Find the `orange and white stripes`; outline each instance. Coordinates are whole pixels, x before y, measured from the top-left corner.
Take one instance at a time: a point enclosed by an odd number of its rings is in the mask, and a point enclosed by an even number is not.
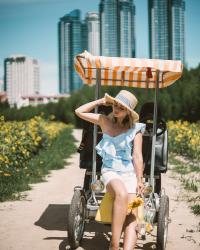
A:
[[[181,61],[168,60],[148,59],[126,58],[114,57],[94,56],[85,50],[84,53],[77,55],[74,60],[74,66],[76,70],[82,79],[84,83],[89,84],[96,84],[96,73],[97,69],[101,69],[101,85],[120,86],[124,86],[142,88],[155,88],[156,84],[157,75],[157,71],[160,71],[159,82],[159,88],[163,88],[169,86],[174,82],[181,77],[183,68]]]

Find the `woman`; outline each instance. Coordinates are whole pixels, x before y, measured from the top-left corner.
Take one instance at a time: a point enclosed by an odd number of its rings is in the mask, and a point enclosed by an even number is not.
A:
[[[137,241],[136,224],[137,209],[135,209],[133,213],[127,215],[127,205],[137,194],[141,194],[144,188],[142,180],[143,180],[143,169],[142,146],[142,134],[145,129],[145,124],[137,123],[139,116],[134,110],[134,109],[137,104],[137,99],[133,94],[125,90],[121,90],[115,98],[112,97],[107,94],[102,98],[88,103],[81,106],[75,110],[76,115],[85,120],[98,125],[101,127],[103,133],[103,137],[96,147],[97,152],[102,158],[102,178],[107,190],[114,197],[112,225],[112,238],[110,250],[119,250],[119,244],[122,230],[124,232],[124,250],[133,250]],[[112,105],[113,112],[107,116],[102,114],[89,113],[97,105]]]

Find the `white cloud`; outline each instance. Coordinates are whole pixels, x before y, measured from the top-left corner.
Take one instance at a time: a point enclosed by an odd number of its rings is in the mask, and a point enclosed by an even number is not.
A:
[[[58,92],[58,67],[57,63],[51,62],[40,61],[39,63],[40,67],[40,84],[41,88],[40,89],[41,94],[47,95],[50,94],[57,94]]]

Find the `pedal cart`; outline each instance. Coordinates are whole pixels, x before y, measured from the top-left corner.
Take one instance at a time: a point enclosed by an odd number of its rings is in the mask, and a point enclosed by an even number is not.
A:
[[[166,248],[167,237],[169,218],[169,199],[165,192],[164,188],[161,188],[161,174],[167,171],[168,152],[167,141],[167,126],[163,119],[157,103],[159,89],[164,88],[172,84],[181,77],[183,68],[181,61],[149,59],[126,58],[94,56],[84,50],[84,53],[80,54],[75,57],[75,68],[85,84],[91,85],[95,85],[95,99],[100,99],[100,86],[119,86],[149,89],[154,88],[154,103],[145,103],[140,112],[140,122],[146,123],[146,130],[143,136],[143,154],[144,164],[145,192],[143,197],[144,219],[143,230],[140,231],[144,240],[148,230],[145,223],[152,226],[157,225],[157,249],[162,250]],[[100,180],[101,176],[100,171],[100,167],[101,161],[96,154],[95,146],[101,138],[101,132],[97,126],[90,124],[83,134],[82,143],[79,150],[83,152],[81,161],[85,167],[86,171],[84,183],[83,187],[77,186],[74,189],[74,193],[69,210],[68,219],[68,236],[71,249],[75,249],[79,246],[82,239],[86,222],[94,219],[103,197],[103,186],[101,189]],[[91,149],[87,146],[85,148],[85,157],[89,151],[89,157],[84,158],[84,141],[87,141],[87,136],[92,138]],[[94,111],[95,113],[99,112],[97,106]],[[104,110],[105,114],[110,112]]]

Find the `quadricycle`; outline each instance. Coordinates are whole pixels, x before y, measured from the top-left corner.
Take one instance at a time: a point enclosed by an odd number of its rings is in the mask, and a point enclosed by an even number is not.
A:
[[[142,239],[146,239],[146,234],[155,227],[157,228],[157,249],[162,250],[166,249],[168,229],[168,225],[170,221],[169,214],[169,199],[161,182],[163,173],[166,173],[168,162],[168,132],[166,123],[162,117],[162,113],[158,105],[158,98],[159,90],[172,84],[181,77],[183,68],[181,61],[152,59],[127,58],[115,57],[94,56],[86,51],[76,56],[74,62],[75,69],[85,84],[91,85],[95,85],[95,95],[94,99],[100,99],[101,86],[110,86],[114,87],[119,86],[133,88],[154,89],[154,102],[146,101],[143,105],[140,111],[140,122],[146,123],[146,130],[143,136],[143,141],[142,150],[144,165],[144,184],[145,188],[143,196],[142,215],[140,234]],[[98,210],[105,194],[105,190],[101,180],[101,157],[97,155],[95,147],[102,137],[101,129],[96,125],[86,122],[82,131],[82,139],[78,151],[80,154],[80,160],[79,167],[86,170],[83,185],[74,187],[74,194],[70,205],[68,217],[68,238],[71,249],[75,249],[80,246],[84,234],[85,224],[95,219]],[[92,112],[107,114],[111,113],[111,106],[103,106],[96,107]]]

